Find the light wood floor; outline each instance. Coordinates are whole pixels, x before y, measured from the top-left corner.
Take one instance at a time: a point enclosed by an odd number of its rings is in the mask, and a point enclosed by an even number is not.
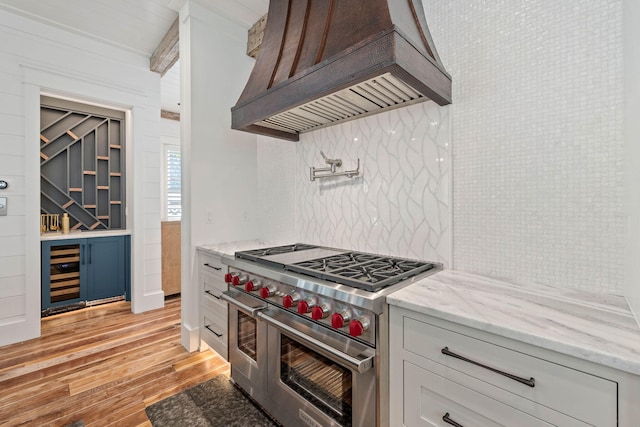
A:
[[[0,348],[0,426],[60,426],[82,419],[87,426],[151,426],[144,409],[149,405],[220,374],[229,375],[229,365],[214,351],[188,353],[180,343],[180,298],[168,299],[164,308],[140,314],[131,314],[129,303],[122,301],[57,315],[42,319],[42,333],[40,338]]]

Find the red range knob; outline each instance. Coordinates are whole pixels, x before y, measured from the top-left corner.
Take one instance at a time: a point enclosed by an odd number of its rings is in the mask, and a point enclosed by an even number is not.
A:
[[[227,283],[231,283],[233,279],[233,275],[230,273],[226,273],[224,276],[224,281]]]
[[[339,313],[333,313],[331,317],[331,323],[333,328],[339,329],[343,327],[344,327],[344,321],[343,316]]]
[[[327,303],[322,303],[313,307],[311,312],[313,320],[319,320],[324,318],[328,316],[330,311],[330,307]]]
[[[234,276],[233,276],[231,284],[234,286],[237,286],[245,283],[247,279],[246,276],[242,276],[236,275]]]
[[[344,310],[342,310],[342,311],[334,313],[331,318],[331,323],[333,328],[339,329],[344,327],[346,322],[350,321],[350,315],[348,311]]]
[[[309,304],[306,302],[308,301],[301,301],[297,306],[297,310],[299,314],[305,314],[309,312]]]
[[[324,316],[325,318],[323,309],[319,306],[314,306],[311,313],[314,320],[321,320]]]
[[[265,299],[270,297],[274,295],[276,291],[276,289],[274,286],[270,286],[270,285],[259,289],[261,290],[260,291],[260,296]]]
[[[361,335],[368,330],[369,322],[367,318],[363,317],[359,317],[359,318],[352,320],[349,325],[349,334],[352,336],[357,337]]]
[[[292,294],[290,294],[283,297],[283,306],[286,308],[290,308],[294,306],[298,303],[299,298]]]
[[[260,280],[250,280],[245,283],[245,290],[248,292],[254,291],[259,289],[263,286]]]

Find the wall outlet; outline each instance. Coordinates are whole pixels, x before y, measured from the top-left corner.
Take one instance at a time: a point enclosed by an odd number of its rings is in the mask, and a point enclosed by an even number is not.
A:
[[[207,223],[213,223],[214,219],[214,216],[212,211],[207,211]]]

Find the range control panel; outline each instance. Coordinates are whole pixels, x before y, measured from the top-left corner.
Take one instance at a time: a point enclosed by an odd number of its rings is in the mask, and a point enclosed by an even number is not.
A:
[[[304,290],[246,272],[231,269],[225,276],[225,282],[231,287],[249,294],[286,310],[297,314],[331,329],[365,342],[370,345],[375,347],[375,338],[376,316],[368,311]]]

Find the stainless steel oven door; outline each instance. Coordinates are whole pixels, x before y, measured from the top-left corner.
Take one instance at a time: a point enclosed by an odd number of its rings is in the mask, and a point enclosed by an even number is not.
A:
[[[268,323],[268,393],[273,407],[267,409],[275,414],[284,426],[338,427],[343,426],[371,427],[376,425],[377,402],[376,371],[373,366],[375,358],[375,349],[302,319],[275,307],[258,313],[258,317]]]
[[[267,328],[265,323],[256,318],[257,312],[265,307],[264,303],[247,296],[236,291],[227,291],[222,294],[222,298],[228,302],[228,335],[229,339],[228,348],[231,367],[231,378],[257,401],[264,402],[267,397]]]

